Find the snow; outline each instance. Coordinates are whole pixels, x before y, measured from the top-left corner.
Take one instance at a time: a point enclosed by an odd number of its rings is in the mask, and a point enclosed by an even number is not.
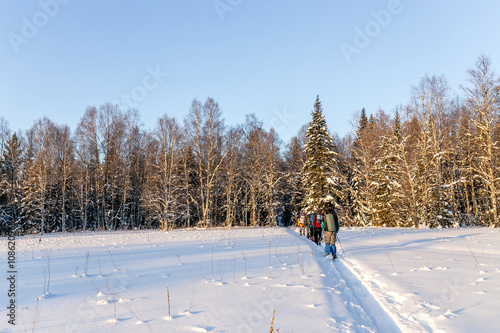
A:
[[[340,258],[334,262],[323,254],[323,249],[298,235],[296,229],[278,228],[244,228],[236,229],[176,230],[168,232],[154,231],[96,232],[17,237],[16,242],[17,260],[17,326],[8,325],[2,308],[1,332],[30,332],[35,324],[37,332],[258,332],[269,331],[274,310],[274,327],[283,332],[351,332],[445,332],[496,331],[499,321],[496,315],[500,302],[500,230],[487,228],[441,229],[395,229],[389,228],[341,229],[337,246]],[[6,255],[6,239],[2,237],[2,263]],[[2,292],[2,304],[7,304],[6,293]],[[50,285],[47,286],[47,269],[50,268]],[[5,292],[7,285],[2,281],[1,287]]]
[[[340,236],[346,251],[343,257],[343,263],[391,315],[404,331],[483,332],[491,332],[498,331],[499,320],[497,314],[500,303],[500,230],[488,228],[432,229],[412,229],[372,228],[344,230]]]

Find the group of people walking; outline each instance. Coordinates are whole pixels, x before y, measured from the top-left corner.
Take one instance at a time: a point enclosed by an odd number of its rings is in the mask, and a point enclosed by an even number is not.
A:
[[[298,220],[298,226],[300,229],[300,235],[305,236],[318,245],[320,245],[323,238],[325,243],[325,256],[332,255],[333,259],[337,258],[336,249],[336,235],[340,228],[338,217],[332,204],[331,206],[325,210],[325,213],[313,213],[309,214],[301,213]]]

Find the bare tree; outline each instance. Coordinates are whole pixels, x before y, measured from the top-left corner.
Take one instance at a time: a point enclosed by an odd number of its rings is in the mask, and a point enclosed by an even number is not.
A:
[[[226,158],[223,165],[224,181],[224,188],[225,202],[223,208],[226,214],[225,223],[228,228],[234,225],[237,214],[237,207],[239,202],[239,198],[242,190],[242,173],[243,163],[242,148],[243,130],[240,126],[229,130],[226,136],[226,144],[225,148],[226,152]]]
[[[115,230],[119,222],[121,223],[122,210],[126,208],[123,205],[123,190],[124,175],[125,161],[123,157],[126,138],[126,131],[125,118],[122,112],[115,106],[109,103],[99,107],[98,120],[98,130],[102,155],[102,169],[103,183],[101,187],[101,205],[99,208],[102,215],[105,228]]]
[[[453,218],[451,207],[453,187],[451,185],[454,179],[446,177],[446,167],[450,162],[449,119],[450,106],[447,96],[449,88],[444,77],[430,76],[425,75],[418,86],[413,88],[413,96],[415,104],[415,110],[421,130],[416,148],[419,157],[417,161],[416,187],[421,192],[420,209],[420,222],[435,227],[439,225],[449,226]]]
[[[248,195],[245,201],[245,206],[250,216],[250,222],[252,226],[256,226],[261,222],[260,220],[262,212],[261,206],[264,193],[263,176],[265,173],[265,146],[264,142],[266,133],[262,127],[263,125],[254,114],[247,115],[245,127],[244,153],[245,157],[245,164],[244,177],[247,188]]]
[[[148,175],[147,184],[144,190],[144,200],[145,204],[159,222],[162,230],[168,230],[171,223],[175,220],[178,215],[178,199],[181,189],[179,173],[181,158],[180,144],[182,139],[181,136],[181,131],[175,119],[164,115],[158,122],[153,134],[155,151],[150,151],[151,156],[149,156],[147,165],[148,169],[147,173]]]
[[[55,176],[56,185],[61,198],[61,205],[60,209],[61,217],[61,231],[66,231],[68,204],[71,200],[73,184],[72,184],[74,173],[74,143],[71,137],[70,130],[68,126],[55,127],[55,156],[57,167],[57,172]]]
[[[483,55],[478,58],[475,68],[468,70],[468,80],[471,86],[463,88],[468,98],[467,102],[474,115],[473,122],[476,129],[476,141],[477,157],[474,164],[476,173],[485,185],[484,192],[489,198],[488,206],[486,209],[485,218],[490,226],[500,227],[500,214],[498,198],[500,194],[500,170],[499,149],[498,142],[494,140],[494,129],[498,122],[498,115],[500,99],[500,87],[497,75],[492,71],[490,59]]]
[[[124,152],[122,157],[124,165],[121,177],[123,191],[122,192],[122,205],[124,208],[121,212],[122,227],[128,228],[130,227],[134,228],[140,225],[141,219],[140,213],[141,207],[141,190],[143,189],[145,160],[146,156],[144,151],[145,139],[145,134],[141,129],[140,116],[137,110],[133,109],[128,111],[125,115],[125,120],[126,134]]]
[[[50,212],[49,192],[53,183],[54,158],[55,154],[55,126],[48,118],[44,118],[37,121],[27,132],[27,141],[26,172],[24,181],[22,206],[25,229],[43,233],[52,229],[52,225],[47,225],[52,219]]]
[[[217,195],[216,191],[221,171],[221,166],[225,156],[223,152],[224,124],[222,117],[222,113],[217,103],[213,99],[208,98],[203,106],[196,100],[193,101],[189,114],[185,119],[185,129],[187,137],[191,146],[197,168],[197,177],[199,184],[198,192],[196,199],[201,210],[201,221],[208,224],[215,223]]]
[[[263,177],[265,209],[267,214],[267,225],[274,225],[277,221],[277,210],[279,205],[278,200],[279,183],[281,182],[285,175],[282,164],[283,162],[280,155],[280,141],[278,135],[272,128],[264,137],[264,165],[265,171]]]
[[[99,210],[100,198],[101,178],[102,170],[100,167],[100,155],[101,157],[97,127],[97,119],[98,113],[96,107],[90,107],[85,110],[84,116],[81,119],[76,131],[76,135],[77,147],[76,152],[77,194],[78,205],[81,217],[82,229],[86,230],[89,225],[89,219],[92,227],[100,227],[102,217]]]

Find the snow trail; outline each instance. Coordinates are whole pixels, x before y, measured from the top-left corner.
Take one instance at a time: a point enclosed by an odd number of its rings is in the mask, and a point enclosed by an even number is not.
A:
[[[376,298],[368,289],[344,263],[340,256],[334,263],[330,256],[323,258],[323,246],[318,246],[302,237],[298,236],[314,250],[318,263],[326,275],[325,283],[335,290],[336,293],[340,294],[344,302],[346,308],[361,325],[359,326],[367,331],[392,333],[393,332],[401,332],[402,330],[391,314]],[[296,235],[295,230],[290,232]]]
[[[333,263],[330,256],[326,258],[323,257],[323,249],[324,245],[318,246],[302,237],[298,236],[294,230],[290,230],[290,232],[300,238],[309,245],[315,251],[318,263],[326,274],[325,285],[329,285],[336,290],[336,293],[340,293],[345,305],[346,309],[361,323],[360,327],[366,328],[368,331],[383,332],[428,332],[439,331],[432,319],[428,316],[398,311],[398,307],[402,306],[400,300],[405,298],[396,292],[388,289],[384,284],[376,279],[365,276],[357,265],[341,255]]]
[[[401,332],[402,328],[394,319],[392,315],[377,299],[354,273],[343,263],[343,259],[339,258],[334,264],[334,269],[344,281],[358,303],[363,308],[370,318],[373,324],[379,332]]]

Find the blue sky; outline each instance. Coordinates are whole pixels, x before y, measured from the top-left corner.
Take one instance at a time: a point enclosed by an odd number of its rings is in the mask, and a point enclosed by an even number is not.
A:
[[[202,101],[210,96],[220,104],[227,126],[243,122],[246,114],[255,113],[267,127],[274,126],[285,143],[308,121],[316,95],[320,95],[329,129],[341,136],[351,130],[350,120],[353,112],[365,107],[368,113],[375,113],[379,107],[390,113],[396,105],[409,103],[411,85],[416,85],[424,74],[445,74],[451,88],[458,94],[460,84],[466,83],[466,69],[471,67],[482,52],[490,57],[495,68],[500,68],[500,46],[498,42],[500,1],[407,0],[359,1],[327,0],[305,1],[286,0],[95,1],[62,0],[18,1],[0,0],[0,116],[5,118],[13,130],[28,129],[36,119],[45,116],[60,124],[67,124],[74,130],[86,107],[112,102],[136,106],[146,129],[154,127],[156,120],[165,113],[182,121],[195,97]],[[345,54],[346,44],[357,49],[355,53]],[[122,95],[132,95],[127,101]],[[359,31],[368,36],[362,38]]]

